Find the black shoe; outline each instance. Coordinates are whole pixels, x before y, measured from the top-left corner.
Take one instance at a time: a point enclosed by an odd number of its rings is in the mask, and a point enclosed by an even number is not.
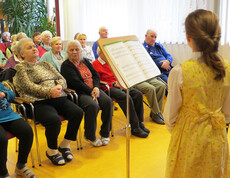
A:
[[[153,115],[151,111],[150,116],[155,123],[156,121],[156,123],[164,125],[165,124],[164,121],[163,117],[161,113],[154,114]]]
[[[149,134],[150,132],[150,130],[146,128],[144,124],[140,122],[139,125],[141,129],[145,132]]]
[[[139,127],[131,130],[132,135],[142,138],[146,138],[148,135],[149,134],[145,132]]]

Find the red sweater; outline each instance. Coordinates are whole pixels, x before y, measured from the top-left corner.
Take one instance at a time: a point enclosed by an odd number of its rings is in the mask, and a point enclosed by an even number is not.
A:
[[[44,55],[42,54],[45,54],[47,51],[41,46],[38,47],[39,54],[39,58],[40,58]]]
[[[116,78],[115,78],[113,73],[108,64],[106,63],[102,64],[99,60],[95,60],[93,63],[93,66],[98,73],[101,81],[107,82],[107,83],[110,87],[111,88],[115,88],[112,86],[112,82],[116,82]],[[105,90],[106,92],[107,88],[103,86],[101,87],[104,92]]]

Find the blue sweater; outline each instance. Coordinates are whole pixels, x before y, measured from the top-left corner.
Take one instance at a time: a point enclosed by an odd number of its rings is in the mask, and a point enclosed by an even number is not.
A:
[[[12,91],[8,89],[0,82],[0,92],[6,92],[6,98],[0,98],[0,123],[6,122],[14,120],[21,118],[21,116],[16,113],[11,109],[11,105],[10,102],[14,101],[15,95]]]
[[[144,41],[143,45],[147,51],[150,55],[153,60],[161,71],[163,73],[167,72],[166,70],[161,68],[162,63],[159,61],[168,60],[170,61],[170,66],[173,60],[172,57],[165,49],[160,43],[155,43],[154,47],[149,45]]]

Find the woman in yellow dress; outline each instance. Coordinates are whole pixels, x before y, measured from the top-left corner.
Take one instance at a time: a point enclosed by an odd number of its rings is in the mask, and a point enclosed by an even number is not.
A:
[[[166,173],[166,177],[191,178],[208,178],[206,177],[214,178],[227,177],[227,164],[229,155],[228,148],[228,144],[226,130],[226,122],[230,122],[230,109],[228,108],[230,103],[230,66],[229,62],[222,60],[218,53],[218,47],[221,34],[218,17],[210,11],[199,9],[189,14],[186,19],[185,23],[186,35],[189,46],[192,48],[193,52],[192,58],[173,68],[169,76],[168,85],[168,95],[164,113],[165,122],[167,127],[171,133],[171,139],[168,150]]]

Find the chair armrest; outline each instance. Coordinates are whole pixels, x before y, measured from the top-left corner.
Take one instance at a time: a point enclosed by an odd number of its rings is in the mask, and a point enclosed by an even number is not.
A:
[[[33,103],[33,102],[27,99],[20,97],[15,97],[14,102],[14,103],[19,104],[26,104],[24,103],[28,104]]]
[[[108,91],[108,95],[110,96],[110,86],[106,83],[108,82],[102,81],[100,81],[100,84],[106,87]]]
[[[63,90],[68,94],[72,94],[75,93],[75,90],[67,88]]]

